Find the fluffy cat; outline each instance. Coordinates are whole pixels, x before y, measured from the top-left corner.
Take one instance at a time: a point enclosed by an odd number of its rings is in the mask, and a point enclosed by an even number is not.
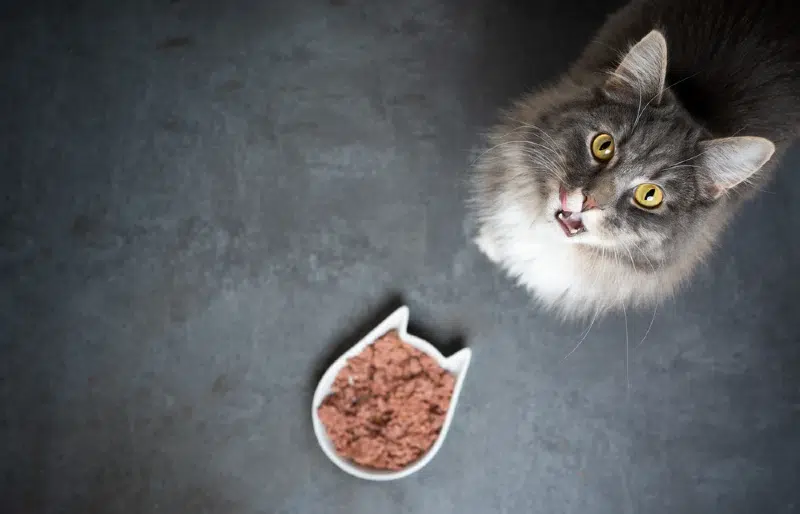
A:
[[[794,34],[799,11],[794,0],[635,0],[611,17],[570,70],[552,86],[518,100],[488,136],[489,148],[478,158],[473,171],[473,204],[478,224],[477,244],[486,255],[532,292],[542,303],[566,316],[594,316],[622,307],[652,304],[675,292],[707,254],[742,200],[762,186],[779,158],[798,135],[800,127],[800,39]]]

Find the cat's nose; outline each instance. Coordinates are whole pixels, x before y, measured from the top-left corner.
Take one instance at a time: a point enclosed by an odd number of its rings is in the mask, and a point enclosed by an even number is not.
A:
[[[562,186],[559,192],[561,206],[561,210],[566,213],[579,212],[583,209],[586,197],[581,190],[566,191]]]
[[[594,199],[591,196],[584,194],[584,199],[582,207],[582,212],[597,208],[598,206]]]

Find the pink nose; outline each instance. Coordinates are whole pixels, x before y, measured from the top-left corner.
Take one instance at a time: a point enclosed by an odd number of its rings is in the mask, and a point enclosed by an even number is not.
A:
[[[597,205],[592,198],[587,196],[581,190],[575,190],[569,193],[568,193],[562,185],[559,191],[559,196],[562,212],[569,213],[579,211],[583,212],[597,207]]]

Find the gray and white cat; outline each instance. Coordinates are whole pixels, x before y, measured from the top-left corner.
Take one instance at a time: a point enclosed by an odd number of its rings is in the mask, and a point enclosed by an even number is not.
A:
[[[593,316],[622,307],[651,304],[673,293],[706,255],[742,200],[762,186],[776,162],[800,132],[800,40],[793,25],[799,20],[797,0],[635,0],[611,17],[569,72],[550,87],[519,100],[490,133],[488,149],[477,160],[473,175],[473,202],[479,229],[476,241],[483,252],[533,293],[542,303],[566,316]]]

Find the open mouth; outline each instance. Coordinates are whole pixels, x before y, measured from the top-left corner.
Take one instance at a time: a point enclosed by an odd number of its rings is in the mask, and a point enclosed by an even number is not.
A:
[[[560,210],[556,212],[555,217],[567,237],[573,237],[586,231],[586,229],[582,222],[581,213]]]
[[[567,193],[562,185],[559,189],[559,197],[562,208],[556,211],[555,217],[567,237],[572,237],[587,231],[582,221],[581,212],[573,212],[568,209]],[[583,196],[583,201],[580,207],[583,211],[587,199]]]

